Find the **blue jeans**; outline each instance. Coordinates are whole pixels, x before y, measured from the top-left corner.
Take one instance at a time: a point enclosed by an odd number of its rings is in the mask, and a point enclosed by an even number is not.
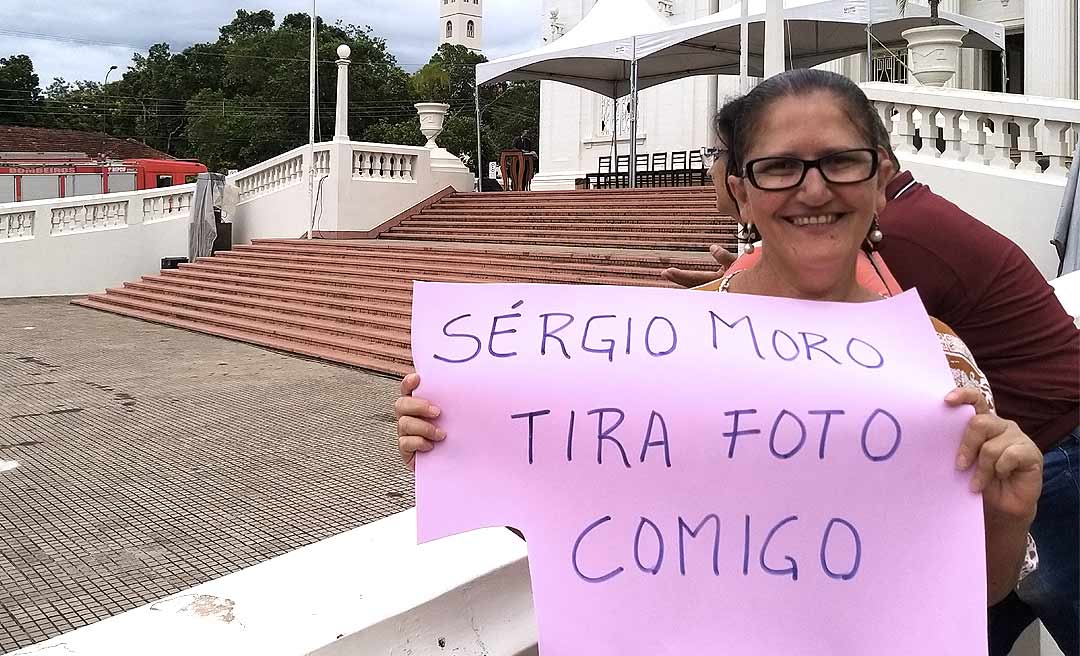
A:
[[[1039,568],[1023,580],[1010,596],[989,610],[990,656],[1006,656],[1021,632],[1037,618],[1041,620],[1065,656],[1080,656],[1080,527],[1080,428],[1079,427],[1045,455],[1043,489],[1038,504],[1037,516],[1030,529],[1039,554]]]

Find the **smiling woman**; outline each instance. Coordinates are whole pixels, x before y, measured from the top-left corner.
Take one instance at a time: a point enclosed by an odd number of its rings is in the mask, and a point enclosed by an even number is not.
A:
[[[727,181],[745,223],[756,227],[766,245],[756,266],[729,274],[719,285],[719,291],[840,302],[873,302],[883,297],[860,285],[855,273],[860,252],[881,239],[876,216],[886,205],[885,189],[896,170],[879,117],[861,90],[845,77],[817,70],[793,70],[768,79],[737,102],[732,124]],[[966,346],[944,324],[933,321],[956,383],[966,389],[953,391],[945,400],[952,405],[969,403],[977,407],[956,460],[958,468],[967,469],[976,461],[994,473],[994,486],[972,485],[983,492],[989,601],[994,602],[1004,597],[1015,585],[1028,541],[1027,533],[1041,488],[1041,455],[1031,439],[1013,422],[1007,422],[994,415],[991,392]],[[973,443],[966,443],[975,433],[980,433]]]

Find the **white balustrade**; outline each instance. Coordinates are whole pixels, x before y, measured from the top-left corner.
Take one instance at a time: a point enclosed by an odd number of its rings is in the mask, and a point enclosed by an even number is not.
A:
[[[25,238],[31,238],[33,235],[35,211],[20,211],[22,212],[0,213],[0,241],[11,240]]]
[[[1061,177],[1067,174],[1073,145],[1080,136],[1080,101],[946,88],[920,87],[900,84],[868,83],[861,86],[892,134],[892,145],[897,153],[1014,170],[1019,172]]]
[[[322,176],[329,175],[331,171],[331,155],[329,150],[318,150],[314,152],[314,169],[316,176]]]
[[[143,199],[143,210],[144,222],[151,222],[169,220],[189,214],[194,195],[194,191],[186,191],[160,196],[148,197]]]
[[[284,187],[302,181],[304,176],[303,153],[297,149],[274,159],[231,176],[230,182],[238,187],[240,200],[244,201],[267,194]],[[321,152],[326,153],[325,163],[328,171],[329,165],[329,157],[325,150]],[[318,165],[318,156],[315,161]]]
[[[417,155],[412,152],[402,152],[387,146],[386,150],[358,149],[353,149],[353,179],[404,182],[415,182],[414,174],[417,162]]]
[[[51,235],[68,234],[125,226],[127,225],[127,218],[128,200],[110,201],[90,202],[72,206],[53,208],[51,214]]]

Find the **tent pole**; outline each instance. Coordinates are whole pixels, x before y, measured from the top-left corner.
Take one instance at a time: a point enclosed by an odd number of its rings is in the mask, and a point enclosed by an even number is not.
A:
[[[478,79],[474,77],[474,89],[476,120],[477,146],[477,192],[483,192],[483,166],[481,136],[481,114],[479,90],[479,84]]]
[[[613,166],[617,159],[618,154],[617,135],[618,123],[617,119],[619,107],[619,99],[617,96],[617,81],[613,86],[613,94],[612,103],[613,115],[611,125],[612,134],[611,147],[611,154]]]
[[[638,67],[636,41],[636,35],[632,40],[631,83],[631,97],[630,120],[631,124],[630,149],[629,185],[631,189],[636,188],[636,167],[638,114]]]
[[[740,93],[745,94],[749,92],[748,56],[749,55],[748,34],[748,8],[749,0],[741,0],[740,47]]]
[[[1007,53],[1006,49],[1002,49],[1000,56],[1001,57],[1002,77],[1002,93],[1007,93],[1007,83],[1008,79],[1007,62]]]
[[[873,24],[872,7],[872,0],[867,0],[867,39],[866,64],[867,68],[864,81],[868,82],[872,81],[873,75],[872,40],[872,28]]]

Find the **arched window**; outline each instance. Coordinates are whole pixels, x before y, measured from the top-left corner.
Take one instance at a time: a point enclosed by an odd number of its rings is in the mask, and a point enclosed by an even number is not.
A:
[[[453,26],[451,21],[447,21],[446,26],[446,38],[452,38],[453,36]]]
[[[467,27],[466,36],[469,38],[475,38],[475,23],[471,20],[467,22]]]

